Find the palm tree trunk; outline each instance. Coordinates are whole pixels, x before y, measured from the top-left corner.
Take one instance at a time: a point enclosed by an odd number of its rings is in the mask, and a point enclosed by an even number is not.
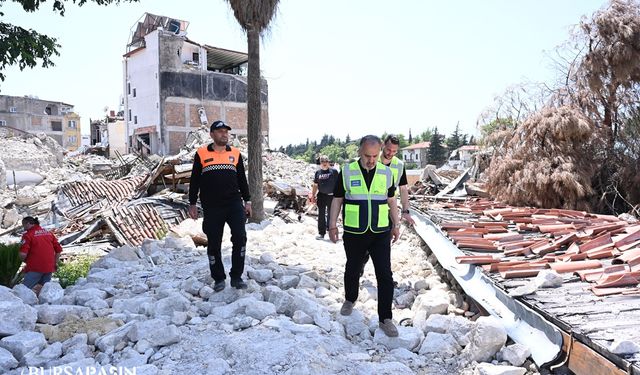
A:
[[[252,205],[252,213],[251,222],[261,222],[264,218],[263,195],[262,160],[262,143],[261,120],[261,86],[259,46],[260,48],[259,32],[252,27],[247,31],[248,45],[248,95],[247,99],[248,113],[247,136],[248,134],[248,181],[250,190]]]

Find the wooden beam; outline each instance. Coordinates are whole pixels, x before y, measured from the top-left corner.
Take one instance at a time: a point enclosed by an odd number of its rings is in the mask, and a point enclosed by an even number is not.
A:
[[[563,345],[562,349],[564,353],[568,353],[568,360],[565,365],[577,375],[627,375],[627,372],[622,370],[615,364],[586,345],[573,338],[568,334],[561,330],[563,338]]]

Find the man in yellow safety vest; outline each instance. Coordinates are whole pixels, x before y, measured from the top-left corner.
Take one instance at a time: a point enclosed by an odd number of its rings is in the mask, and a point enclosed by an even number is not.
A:
[[[390,257],[391,241],[395,242],[399,235],[399,218],[392,170],[378,162],[382,141],[377,136],[367,135],[360,140],[359,160],[343,166],[338,179],[330,212],[329,229],[330,240],[336,244],[338,237],[337,218],[341,210],[343,214],[343,240],[347,260],[345,267],[344,281],[345,289],[345,301],[341,309],[341,315],[351,315],[359,291],[360,269],[365,252],[369,252],[373,262],[378,282],[378,310],[380,329],[388,336],[393,337],[398,336],[398,331],[392,320],[393,283]]]

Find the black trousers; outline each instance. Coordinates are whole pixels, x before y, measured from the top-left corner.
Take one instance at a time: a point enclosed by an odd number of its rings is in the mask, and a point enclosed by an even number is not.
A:
[[[229,225],[231,231],[232,253],[232,265],[229,276],[233,279],[240,278],[244,270],[245,257],[246,235],[245,227],[246,217],[244,206],[241,200],[235,200],[226,205],[220,206],[203,207],[204,215],[203,226],[203,230],[208,239],[208,246],[207,250],[211,275],[215,281],[220,281],[226,279],[224,267],[221,254],[221,245],[225,223]]]
[[[326,232],[330,215],[330,209],[334,195],[330,195],[322,193],[317,194],[318,220],[318,233],[323,236],[327,233]]]
[[[363,234],[354,234],[345,232],[343,236],[344,246],[347,260],[346,262],[344,278],[345,292],[345,299],[352,302],[357,301],[359,290],[359,286],[360,272],[364,255],[368,251],[374,265],[377,282],[378,292],[378,309],[379,321],[392,318],[393,282],[391,269],[390,252],[391,250],[390,239],[391,241],[390,230],[382,233],[367,232]]]

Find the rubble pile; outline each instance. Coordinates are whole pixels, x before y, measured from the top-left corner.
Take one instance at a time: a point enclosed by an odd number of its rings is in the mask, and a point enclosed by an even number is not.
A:
[[[230,372],[246,374],[283,373],[323,374],[346,373],[463,373],[505,373],[516,374],[535,373],[535,367],[527,360],[529,349],[508,342],[504,328],[494,319],[481,317],[465,299],[442,282],[425,254],[421,241],[413,232],[405,231],[400,241],[392,246],[393,278],[399,283],[394,294],[394,319],[399,323],[399,337],[389,338],[378,328],[375,277],[370,262],[366,267],[359,298],[351,316],[343,316],[338,313],[343,300],[342,281],[345,258],[342,245],[313,239],[317,223],[308,217],[299,223],[287,224],[275,217],[271,222],[248,225],[246,280],[250,287],[246,290],[237,290],[229,286],[221,292],[213,293],[205,248],[195,246],[189,237],[146,240],[139,246],[120,246],[93,264],[87,278],[64,290],[55,282],[47,283],[38,297],[22,285],[0,289],[0,372],[12,375],[27,372],[29,366],[60,366],[74,373],[79,368],[116,369],[135,368],[138,374],[208,373],[221,374]],[[224,263],[229,270],[231,249],[230,234],[227,229],[223,241]]]

